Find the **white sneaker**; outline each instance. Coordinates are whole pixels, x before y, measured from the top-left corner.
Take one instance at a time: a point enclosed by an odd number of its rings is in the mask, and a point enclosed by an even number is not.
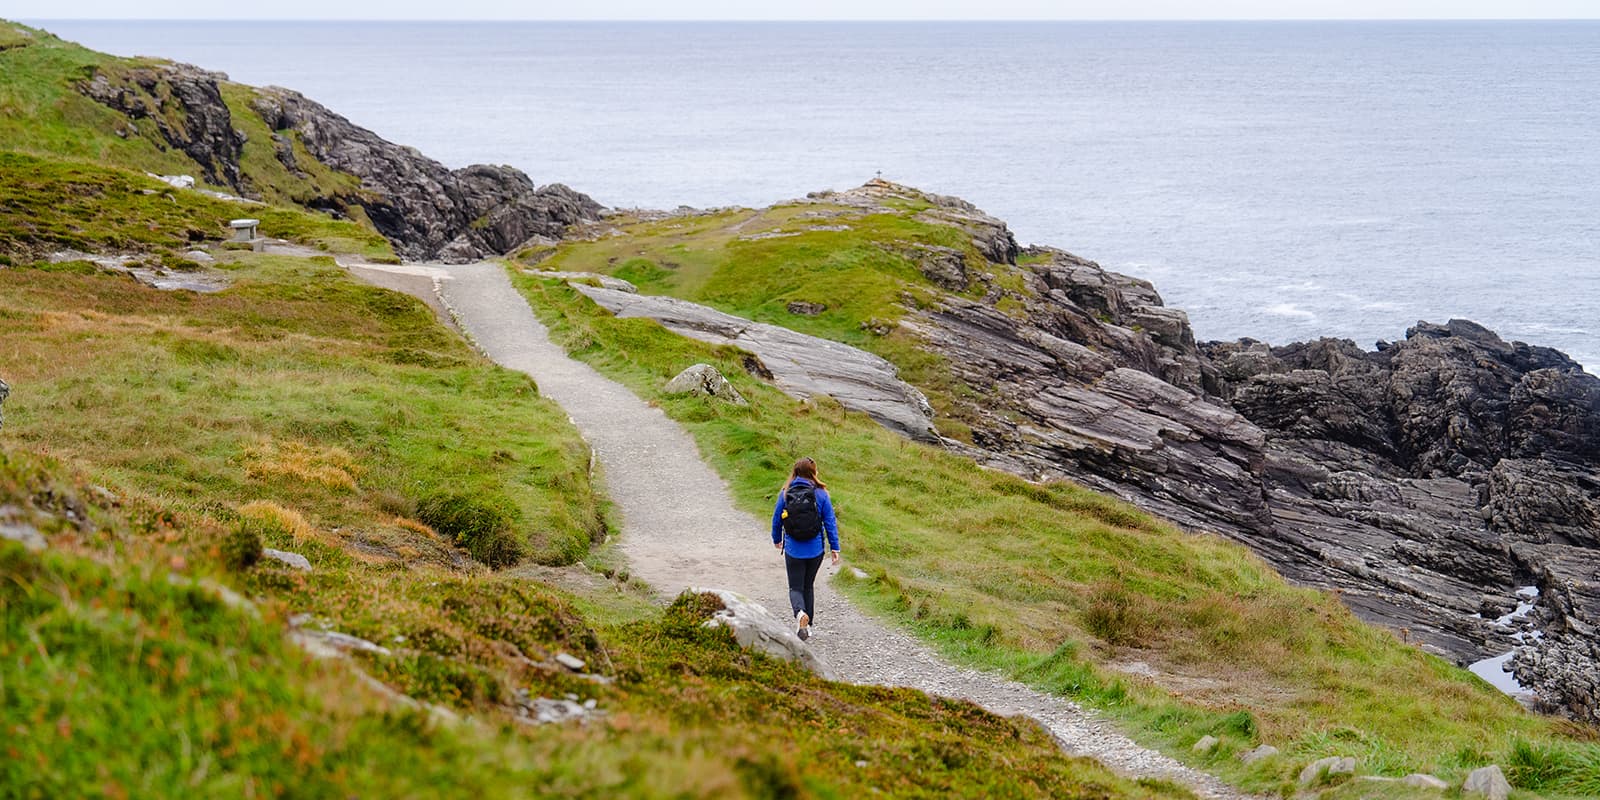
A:
[[[809,625],[809,617],[804,610],[796,611],[796,619],[798,624],[797,637],[803,641],[807,640],[810,636]]]

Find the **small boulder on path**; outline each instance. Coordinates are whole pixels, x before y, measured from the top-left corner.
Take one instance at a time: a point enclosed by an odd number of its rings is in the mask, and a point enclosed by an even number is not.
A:
[[[692,393],[710,396],[738,405],[749,405],[745,399],[720,372],[708,364],[700,363],[683,370],[667,384],[664,391],[669,394],[688,394]]]
[[[1511,791],[1511,786],[1496,764],[1472,770],[1463,784],[1462,791],[1463,796],[1480,796],[1495,800],[1507,800]]]
[[[736,592],[717,589],[693,589],[697,592],[713,594],[720,599],[724,607],[704,623],[708,627],[729,627],[739,644],[785,660],[796,661],[824,679],[835,680],[832,670],[803,642],[796,636],[793,620],[779,618],[763,606]]]

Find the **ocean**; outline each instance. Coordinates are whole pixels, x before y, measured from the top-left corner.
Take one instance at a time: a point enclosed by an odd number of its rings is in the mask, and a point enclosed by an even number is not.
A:
[[[855,186],[876,175],[934,192],[957,195],[1008,221],[1021,242],[1054,245],[1155,283],[1169,305],[1185,309],[1199,339],[1253,337],[1277,344],[1317,336],[1349,337],[1364,346],[1399,338],[1415,321],[1470,318],[1511,338],[1559,348],[1594,369],[1600,362],[1600,22],[1225,23],[510,23],[104,22],[36,22],[98,50],[173,58],[228,72],[236,81],[294,87],[363,125],[452,165],[511,163],[541,183],[564,182],[614,207],[765,205],[816,190]]]

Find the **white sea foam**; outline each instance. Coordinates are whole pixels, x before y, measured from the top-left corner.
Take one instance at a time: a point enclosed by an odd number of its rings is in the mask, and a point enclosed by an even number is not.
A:
[[[1307,320],[1313,320],[1318,317],[1315,313],[1301,308],[1293,303],[1279,303],[1266,307],[1263,311],[1267,314],[1275,316]]]

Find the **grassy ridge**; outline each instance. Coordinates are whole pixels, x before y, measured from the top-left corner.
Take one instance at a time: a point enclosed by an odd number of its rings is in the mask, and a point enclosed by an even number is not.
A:
[[[5,377],[13,388],[0,441],[0,504],[7,524],[28,523],[50,540],[42,554],[0,541],[0,728],[0,793],[9,796],[803,797],[854,798],[879,790],[898,796],[1184,798],[1182,789],[1120,780],[1093,763],[1064,758],[1041,728],[912,691],[823,683],[799,667],[740,649],[725,631],[702,626],[708,606],[690,597],[662,614],[631,585],[579,569],[520,568],[492,574],[423,520],[425,501],[439,491],[508,499],[531,554],[562,562],[584,554],[603,519],[578,434],[527,379],[485,363],[411,298],[358,284],[325,261],[237,254],[224,258],[235,284],[222,294],[160,293],[115,274],[0,268],[0,318],[6,323]],[[346,661],[311,661],[283,640],[289,619],[365,637],[391,650]],[[607,716],[591,724],[532,727],[511,720],[516,692],[595,700]],[[416,698],[464,713],[468,721],[446,725],[361,688],[355,667]],[[251,541],[307,555],[310,573],[251,558]],[[577,655],[613,683],[583,681],[548,663],[559,650]],[[217,585],[251,597],[255,612],[226,604]]]
[[[1288,585],[1246,549],[1217,538],[1185,534],[1121,503],[1068,484],[1035,485],[898,437],[828,402],[800,404],[744,373],[737,352],[678,337],[650,321],[615,319],[566,287],[518,274],[514,279],[571,352],[625,383],[685,424],[749,510],[763,511],[795,455],[814,455],[836,491],[849,557],[873,577],[844,585],[850,594],[913,629],[960,661],[996,669],[1052,691],[1089,702],[1125,720],[1138,738],[1255,788],[1288,790],[1300,764],[1325,755],[1357,755],[1364,771],[1393,775],[1426,770],[1453,777],[1485,763],[1519,764],[1513,780],[1556,796],[1584,796],[1595,779],[1595,746],[1566,741],[1558,723],[1535,717],[1475,677],[1359,621],[1332,597]],[[661,395],[660,388],[675,372],[698,360],[715,364],[753,404],[740,408]],[[1231,756],[1263,740],[1284,749],[1285,755],[1244,769]],[[1203,734],[1220,735],[1224,744],[1213,756],[1198,759],[1187,748]],[[1158,671],[1154,679],[1129,676],[1116,667],[1138,661]],[[1532,753],[1546,746],[1562,753],[1534,769]]]
[[[1014,266],[987,263],[963,230],[918,217],[929,204],[911,200],[890,200],[890,210],[856,208],[820,202],[642,221],[613,219],[627,235],[569,243],[552,252],[520,254],[523,263],[537,262],[538,269],[603,272],[628,280],[648,294],[667,294],[713,306],[727,312],[860,347],[887,358],[900,368],[902,376],[925,392],[938,415],[941,434],[970,441],[965,406],[951,401],[971,396],[973,389],[955,380],[941,358],[924,350],[910,332],[893,324],[911,307],[933,298],[932,284],[919,271],[916,258],[919,246],[945,248],[961,253],[970,272],[994,274],[996,285],[1019,289],[1022,281]],[[825,306],[815,315],[796,315],[786,310],[792,301]],[[976,298],[985,290],[976,281],[966,294]]]

